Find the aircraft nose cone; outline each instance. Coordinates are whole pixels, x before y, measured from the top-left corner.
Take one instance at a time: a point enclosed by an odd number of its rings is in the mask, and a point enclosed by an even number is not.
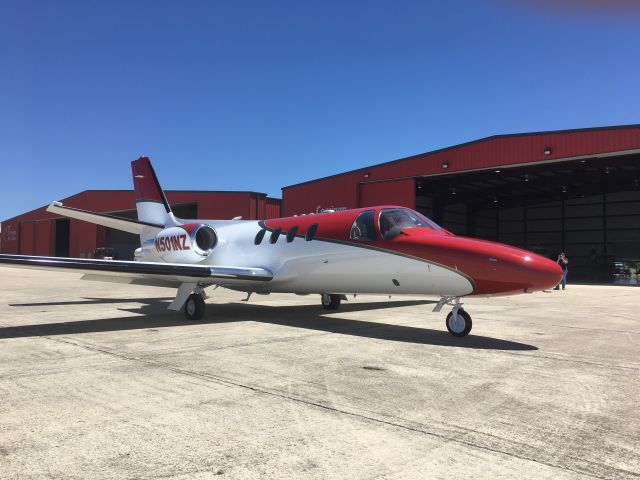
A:
[[[549,289],[555,287],[561,280],[563,272],[560,266],[555,262],[544,257],[533,254],[523,256],[523,270],[522,275],[526,277],[530,285],[527,291],[539,291]]]
[[[494,294],[498,295],[535,292],[552,288],[559,283],[562,277],[562,270],[557,263],[544,257],[516,247],[485,241],[476,241],[474,247],[476,260],[474,269],[468,270],[475,282],[476,287],[473,293],[480,294]]]

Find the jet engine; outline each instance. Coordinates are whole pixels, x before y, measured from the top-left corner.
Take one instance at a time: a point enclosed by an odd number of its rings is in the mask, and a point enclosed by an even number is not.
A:
[[[201,262],[208,257],[217,244],[217,235],[215,231],[211,226],[204,224],[188,224],[179,226],[167,228],[158,233],[154,240],[154,248],[156,252],[165,262],[174,263],[192,264]]]

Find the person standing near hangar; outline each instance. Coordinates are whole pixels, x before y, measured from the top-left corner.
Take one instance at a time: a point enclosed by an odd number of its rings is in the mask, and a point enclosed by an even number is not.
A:
[[[569,262],[564,252],[562,252],[558,255],[557,262],[560,266],[562,268],[563,274],[561,282],[562,288],[562,290],[565,290],[568,271],[568,264]],[[558,285],[554,288],[558,290],[560,287],[560,285]]]

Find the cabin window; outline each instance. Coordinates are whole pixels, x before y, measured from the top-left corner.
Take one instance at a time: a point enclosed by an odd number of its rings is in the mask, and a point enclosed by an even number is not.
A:
[[[255,245],[260,245],[265,235],[266,231],[267,230],[263,228],[257,233],[254,241]]]
[[[377,240],[377,235],[375,231],[374,220],[374,210],[369,210],[359,214],[353,223],[351,227],[349,238],[353,240],[368,241],[373,241]]]
[[[298,230],[298,226],[294,226],[290,228],[287,234],[287,243],[290,243],[294,240]]]
[[[313,223],[307,230],[307,231],[305,235],[305,240],[308,241],[312,241],[315,236],[318,226],[318,224]]]
[[[282,228],[280,227],[273,231],[272,232],[270,238],[270,242],[271,244],[275,244],[277,241],[279,237],[282,232]]]
[[[380,214],[379,219],[379,226],[381,234],[385,240],[393,238],[398,235],[404,230],[410,228],[427,228],[433,230],[437,230],[441,229],[437,224],[417,213],[409,209],[401,208],[396,209],[383,209]]]

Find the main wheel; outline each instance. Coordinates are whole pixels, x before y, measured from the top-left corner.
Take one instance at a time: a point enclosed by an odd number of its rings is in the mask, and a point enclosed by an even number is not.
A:
[[[205,310],[205,303],[203,298],[200,294],[192,293],[188,298],[185,303],[184,310],[185,317],[189,320],[198,320],[202,318],[204,314]]]
[[[323,308],[330,310],[337,310],[341,303],[341,296],[334,294],[321,294],[321,300]]]
[[[446,321],[446,326],[449,332],[453,335],[457,337],[464,337],[471,331],[472,327],[472,321],[470,315],[464,310],[461,308],[459,308],[455,317],[452,310],[447,316]]]

